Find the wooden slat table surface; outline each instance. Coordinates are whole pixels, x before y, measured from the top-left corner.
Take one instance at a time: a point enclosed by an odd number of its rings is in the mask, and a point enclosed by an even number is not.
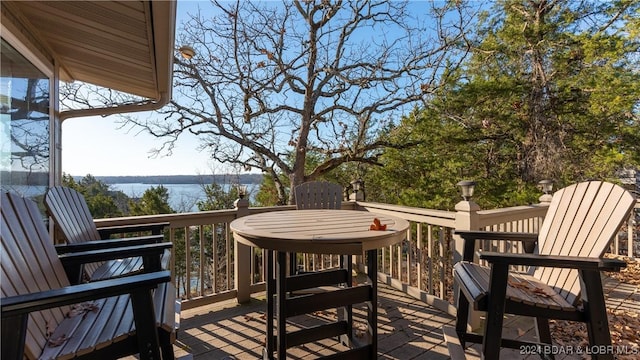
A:
[[[392,245],[405,239],[409,224],[406,220],[392,216],[372,213],[364,211],[322,209],[324,210],[294,210],[263,213],[240,218],[233,221],[230,226],[238,241],[246,245],[279,251],[351,255],[359,255],[366,251]],[[375,218],[379,218],[381,224],[387,225],[387,229],[383,231],[369,230],[370,226]]]

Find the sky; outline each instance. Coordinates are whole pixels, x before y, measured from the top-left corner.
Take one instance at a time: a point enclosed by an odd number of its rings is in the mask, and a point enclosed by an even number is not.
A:
[[[211,161],[208,154],[197,150],[199,141],[196,137],[181,136],[171,156],[162,156],[152,157],[150,151],[162,144],[162,140],[135,129],[129,131],[117,128],[116,116],[109,116],[105,118],[97,117],[71,118],[64,121],[62,128],[62,167],[63,173],[75,176],[84,176],[88,174],[95,176],[159,175],[194,175],[221,174],[222,166]]]
[[[199,140],[195,136],[181,135],[171,156],[150,157],[150,150],[161,146],[162,140],[136,129],[118,129],[117,115],[105,117],[93,117],[71,118],[64,121],[62,125],[62,172],[75,176],[84,176],[88,174],[95,176],[159,175],[197,175],[220,174],[226,172],[225,167],[212,161],[207,153],[198,151]],[[206,8],[206,1],[178,1],[177,7],[176,28],[179,29],[186,13],[195,10],[199,4]],[[138,113],[143,118],[148,113]]]
[[[118,115],[113,115],[106,117],[69,118],[62,123],[62,172],[74,176],[84,176],[88,174],[95,176],[170,175],[202,175],[232,173],[236,171],[212,160],[207,152],[198,150],[201,141],[192,134],[184,133],[180,136],[171,155],[152,156],[152,150],[161,147],[163,139],[154,137],[138,128],[119,128]],[[179,32],[189,13],[193,14],[198,8],[207,9],[209,5],[206,0],[177,0],[176,30]],[[135,117],[148,118],[148,113],[132,113]]]

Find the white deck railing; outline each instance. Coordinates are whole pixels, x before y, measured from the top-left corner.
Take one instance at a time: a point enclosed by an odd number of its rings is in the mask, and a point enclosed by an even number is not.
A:
[[[382,249],[378,252],[379,272],[377,279],[448,313],[454,313],[451,271],[453,264],[459,257],[459,243],[453,234],[453,229],[484,229],[498,231],[537,232],[546,211],[546,206],[542,204],[479,211],[465,202],[458,204],[457,211],[443,211],[376,203],[356,202],[344,202],[343,208],[397,216],[408,220],[411,224],[406,240],[400,244]],[[164,236],[175,245],[171,264],[174,280],[185,309],[233,298],[246,302],[251,293],[265,291],[263,250],[248,248],[248,255],[238,255],[242,250],[233,240],[229,227],[230,222],[238,217],[261,212],[289,210],[294,206],[251,208],[241,205],[235,209],[214,211],[106,219],[95,220],[98,226],[159,222],[167,222],[171,224]],[[640,203],[610,248],[613,253],[632,257],[636,255],[640,240],[640,231],[637,220],[640,209]],[[301,255],[306,268],[314,270],[337,265],[337,257],[306,255]],[[501,245],[488,243],[483,245],[506,252],[522,252],[519,244],[505,243]],[[636,239],[636,250],[626,239]],[[241,263],[236,262],[235,258],[250,259]],[[357,264],[362,264],[361,259],[353,257]]]

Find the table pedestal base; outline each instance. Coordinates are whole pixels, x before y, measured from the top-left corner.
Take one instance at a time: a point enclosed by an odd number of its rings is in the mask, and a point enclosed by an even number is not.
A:
[[[286,359],[286,352],[288,348],[334,336],[351,349],[325,358],[330,359],[375,359],[377,355],[377,250],[368,250],[367,255],[367,269],[368,279],[367,284],[352,286],[352,272],[351,255],[342,255],[340,268],[329,270],[287,276],[287,252],[266,251],[267,261],[267,333],[266,344],[263,354],[264,360]],[[292,317],[332,308],[338,308],[338,321],[286,333],[286,319]],[[360,340],[354,339],[352,306],[359,303],[367,303],[367,344],[359,344]],[[296,295],[296,291],[325,286],[337,286],[337,287],[312,294]],[[276,258],[274,271],[274,252]]]

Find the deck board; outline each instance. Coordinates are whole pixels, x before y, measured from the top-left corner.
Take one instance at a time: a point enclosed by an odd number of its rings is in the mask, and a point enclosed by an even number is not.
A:
[[[265,312],[266,308],[264,293],[253,294],[251,304],[239,305],[233,300],[181,311],[181,327],[176,344],[176,357],[186,353],[193,355],[193,360],[256,360],[262,358],[262,350],[265,338]],[[379,282],[379,314],[378,359],[418,360],[423,359],[433,360],[450,359],[449,352],[442,333],[442,327],[446,325],[455,326],[454,317],[433,308],[423,302]],[[640,309],[640,286],[624,284],[609,278],[604,283],[608,308]],[[332,339],[325,339],[314,343],[290,349],[287,358],[308,360],[336,352],[342,345]],[[535,337],[532,318],[512,317],[505,321],[504,331],[530,339]],[[288,326],[307,326],[335,316],[334,312],[322,311],[310,316],[294,317]],[[523,356],[516,350],[502,349],[501,360],[520,359],[540,359],[536,356]],[[478,345],[466,350],[467,360],[480,359]],[[361,309],[354,309],[354,321],[356,328],[365,312]],[[563,360],[581,359],[575,356],[557,356],[556,359]]]

